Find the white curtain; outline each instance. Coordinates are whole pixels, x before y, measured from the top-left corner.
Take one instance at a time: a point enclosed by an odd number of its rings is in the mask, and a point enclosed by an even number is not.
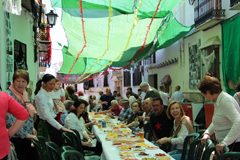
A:
[[[21,15],[21,9],[22,11],[21,4],[21,0],[5,0],[5,10],[8,12],[13,13],[11,14]]]
[[[214,51],[209,55],[204,57],[201,53],[201,58],[204,65],[205,71],[208,72],[212,65],[214,61],[215,57],[215,52]]]

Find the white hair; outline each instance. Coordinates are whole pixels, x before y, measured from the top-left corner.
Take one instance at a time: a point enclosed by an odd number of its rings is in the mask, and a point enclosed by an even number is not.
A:
[[[140,87],[142,87],[149,86],[148,82],[142,82],[140,85]]]
[[[117,100],[113,100],[110,102],[114,104],[112,105],[118,105],[118,101]]]
[[[130,96],[129,99],[129,105],[131,106],[133,102],[135,102],[137,100],[134,96]]]

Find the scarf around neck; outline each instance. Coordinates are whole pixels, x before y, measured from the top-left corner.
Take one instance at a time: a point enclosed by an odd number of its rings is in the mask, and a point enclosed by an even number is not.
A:
[[[26,103],[24,102],[29,102],[28,99],[28,95],[25,89],[24,89],[22,94],[20,93],[14,88],[13,84],[12,82],[9,88],[15,96],[21,103],[22,105],[26,106],[27,109],[31,117],[32,115],[37,113],[34,107],[31,103]]]

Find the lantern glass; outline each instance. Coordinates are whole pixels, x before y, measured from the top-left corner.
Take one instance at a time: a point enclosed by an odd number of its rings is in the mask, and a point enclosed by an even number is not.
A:
[[[47,15],[46,13],[48,20],[48,24],[52,26],[56,24],[57,14],[54,13],[52,9]]]

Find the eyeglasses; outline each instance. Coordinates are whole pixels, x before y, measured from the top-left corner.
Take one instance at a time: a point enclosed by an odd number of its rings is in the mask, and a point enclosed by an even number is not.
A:
[[[159,107],[161,105],[152,105],[152,107]]]

